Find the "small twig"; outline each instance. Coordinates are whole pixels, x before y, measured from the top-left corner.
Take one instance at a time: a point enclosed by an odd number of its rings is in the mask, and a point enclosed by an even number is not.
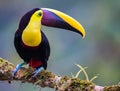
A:
[[[87,81],[89,82],[90,81],[88,75],[85,70],[81,65],[77,64],[76,64],[80,69],[81,71],[82,69],[82,73],[83,72],[85,76]]]

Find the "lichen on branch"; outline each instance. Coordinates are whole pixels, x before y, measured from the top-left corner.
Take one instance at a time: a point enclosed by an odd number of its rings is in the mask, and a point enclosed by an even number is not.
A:
[[[32,74],[35,69],[31,68],[26,68],[22,67],[16,74],[14,78],[12,77],[12,73],[15,67],[14,64],[13,64],[6,60],[2,58],[0,58],[0,81],[9,81],[9,82],[14,80],[23,82],[32,83],[35,85],[38,85],[42,87],[47,87],[52,88],[58,91],[120,91],[120,87],[118,84],[116,88],[116,90],[109,90],[111,89],[109,86],[109,88],[95,85],[95,84],[89,81],[80,79],[78,78],[71,78],[67,76],[59,76],[53,73],[46,70],[44,70],[37,75],[37,76],[33,78],[32,75]]]

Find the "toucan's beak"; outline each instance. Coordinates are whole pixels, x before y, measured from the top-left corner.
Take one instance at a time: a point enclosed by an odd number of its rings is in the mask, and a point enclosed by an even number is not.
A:
[[[82,35],[83,39],[85,36],[85,31],[81,24],[79,22],[68,15],[56,10],[47,8],[41,8],[42,12],[43,10],[43,15],[41,23],[42,23],[42,25],[53,27],[66,29],[69,30],[76,32]]]

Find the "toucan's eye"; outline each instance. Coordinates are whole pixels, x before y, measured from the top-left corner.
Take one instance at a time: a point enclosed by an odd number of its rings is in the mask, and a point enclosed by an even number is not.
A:
[[[42,12],[38,12],[38,16],[41,16],[42,14]]]

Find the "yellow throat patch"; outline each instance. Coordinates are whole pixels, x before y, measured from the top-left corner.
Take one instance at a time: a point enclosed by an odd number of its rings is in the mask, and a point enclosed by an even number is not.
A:
[[[32,47],[38,46],[41,42],[42,41],[41,30],[40,32],[41,28],[41,24],[42,14],[43,12],[40,10],[37,11],[32,15],[28,24],[24,30],[23,31],[22,36],[22,40],[25,45]]]

